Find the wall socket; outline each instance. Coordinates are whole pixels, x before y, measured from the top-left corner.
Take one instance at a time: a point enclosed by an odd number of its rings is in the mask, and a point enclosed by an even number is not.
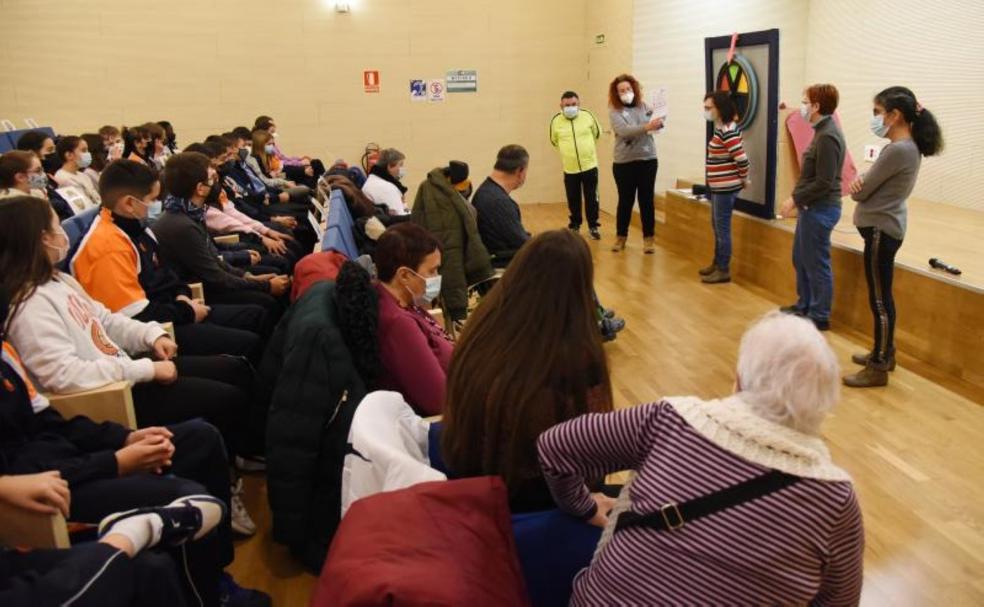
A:
[[[865,162],[872,163],[876,161],[879,156],[883,146],[879,145],[866,145],[864,151],[864,158]]]

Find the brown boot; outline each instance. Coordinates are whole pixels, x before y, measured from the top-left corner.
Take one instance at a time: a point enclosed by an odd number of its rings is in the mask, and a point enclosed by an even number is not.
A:
[[[626,237],[619,236],[616,239],[611,249],[612,252],[620,252],[624,250],[626,246]]]
[[[857,353],[852,356],[852,362],[859,365],[867,366],[871,358],[871,353]],[[894,355],[889,357],[888,362],[884,365],[880,365],[880,367],[885,367],[887,371],[894,371],[896,367],[896,360]]]
[[[713,263],[708,266],[699,270],[699,276],[707,276],[715,272],[717,268],[716,264]]]
[[[644,254],[650,255],[655,253],[655,241],[654,237],[644,238],[644,245],[643,250]]]
[[[843,382],[845,386],[857,388],[879,387],[888,385],[888,372],[884,370],[879,370],[869,365],[857,373],[844,377]]]
[[[729,271],[717,268],[710,274],[702,277],[701,279],[703,283],[710,284],[726,283],[731,281],[731,279]]]

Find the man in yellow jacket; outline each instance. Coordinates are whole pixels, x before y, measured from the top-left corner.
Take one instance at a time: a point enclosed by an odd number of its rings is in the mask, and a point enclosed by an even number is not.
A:
[[[570,213],[569,228],[578,232],[582,222],[582,191],[590,235],[594,240],[599,240],[598,162],[597,158],[596,143],[601,131],[598,121],[590,111],[579,107],[579,97],[574,91],[567,91],[562,95],[560,107],[562,111],[554,116],[550,123],[550,139],[553,146],[558,149],[562,160],[566,193]]]

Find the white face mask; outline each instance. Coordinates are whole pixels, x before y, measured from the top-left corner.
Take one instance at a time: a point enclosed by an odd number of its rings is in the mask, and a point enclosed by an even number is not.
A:
[[[715,120],[713,114],[714,113],[710,110],[705,109],[703,113],[705,121],[712,122],[716,121]]]
[[[879,115],[871,117],[870,126],[871,131],[876,137],[883,138],[887,135],[890,127],[884,124],[884,115]]]
[[[79,155],[77,161],[77,165],[79,169],[85,169],[91,166],[92,160],[92,156],[90,152],[84,152]]]
[[[401,180],[407,175],[407,171],[405,167],[402,166],[398,168],[398,172],[397,177],[400,181]]]
[[[442,285],[442,276],[440,275],[426,278],[411,270],[412,273],[425,281],[425,292],[420,295],[414,294],[409,288],[407,289],[412,295],[414,304],[420,307],[428,306],[437,298],[440,293]]]
[[[57,264],[63,261],[67,256],[70,242],[66,232],[59,225],[55,234],[59,235],[63,238],[65,243],[63,247],[56,246],[46,243],[48,242],[42,243],[47,247],[56,251],[57,251],[57,258],[52,262]]]
[[[563,113],[565,117],[572,120],[578,116],[579,110],[578,106],[567,106],[563,108]]]
[[[807,103],[802,103],[800,107],[800,114],[803,119],[808,122],[810,121],[810,117],[812,112],[811,104]]]
[[[624,105],[632,105],[634,101],[635,97],[634,96],[634,92],[630,91],[620,95],[620,99]]]

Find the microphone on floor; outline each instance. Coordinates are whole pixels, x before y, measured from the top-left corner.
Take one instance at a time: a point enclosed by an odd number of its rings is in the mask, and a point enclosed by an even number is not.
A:
[[[936,269],[942,270],[951,274],[956,275],[961,275],[962,271],[958,268],[950,265],[935,257],[929,259],[930,266]]]

